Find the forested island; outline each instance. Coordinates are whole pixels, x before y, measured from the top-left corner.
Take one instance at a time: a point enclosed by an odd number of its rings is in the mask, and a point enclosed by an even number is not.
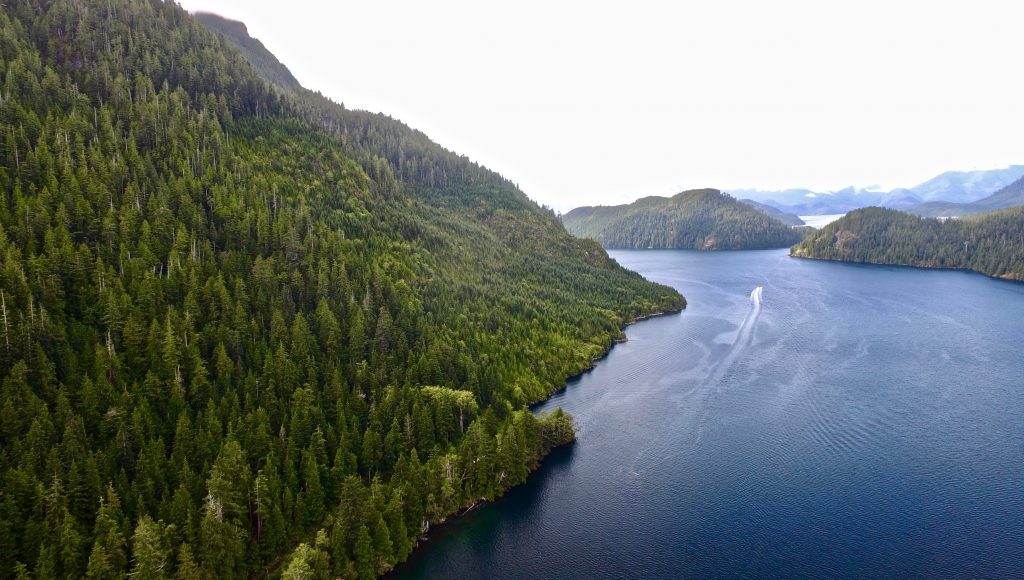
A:
[[[795,257],[881,264],[901,265],[930,268],[968,269],[998,278],[1024,280],[1024,206],[952,219],[923,218],[896,210],[872,207],[854,211],[809,236],[792,248],[791,253]]]
[[[653,196],[640,199],[628,205],[585,207],[577,208],[562,216],[562,220],[568,230],[576,236],[595,240],[606,248],[665,248],[711,250],[734,250],[788,247],[802,239],[803,233],[753,207],[715,189],[701,189],[683,192],[669,198]]]
[[[206,29],[174,3],[154,0],[111,0],[100,3],[44,0],[6,3],[0,14],[0,476],[0,577],[45,578],[375,577],[406,558],[428,525],[523,481],[549,449],[572,439],[572,419],[560,411],[538,419],[525,406],[544,397],[610,347],[628,320],[685,306],[680,294],[619,267],[596,242],[572,238],[552,213],[537,206],[506,179],[454,154],[390,117],[346,109],[291,83],[291,75],[255,41],[238,50],[245,26],[220,26],[233,40]]]

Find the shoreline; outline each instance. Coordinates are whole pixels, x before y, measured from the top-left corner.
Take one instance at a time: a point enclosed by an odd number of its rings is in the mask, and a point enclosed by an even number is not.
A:
[[[404,561],[398,563],[378,578],[393,578],[399,569],[408,564],[416,554],[428,548],[427,543],[431,538],[431,532],[456,522],[485,504],[492,503],[501,499],[507,492],[526,484],[543,465],[546,459],[555,451],[574,445],[576,441],[575,435],[572,440],[554,446],[533,466],[529,470],[526,480],[519,484],[506,488],[501,495],[491,500],[481,498],[447,516],[442,520],[433,524],[428,524],[414,544],[412,550]]]
[[[1024,283],[1024,276],[1020,277],[1015,277],[1012,275],[995,275],[970,268],[962,267],[953,267],[898,263],[888,262],[881,262],[858,260],[847,260],[835,258],[830,258],[816,257],[805,255],[799,255],[791,252],[787,255],[792,258],[824,262],[829,262],[858,265],[881,266],[927,270],[961,272],[980,275],[991,279],[996,280],[1018,283]]]
[[[573,374],[567,377],[560,387],[552,391],[543,399],[528,404],[527,407],[532,413],[536,407],[545,403],[555,396],[565,391],[571,382],[592,371],[600,361],[608,357],[615,345],[627,342],[628,340],[623,333],[627,327],[640,322],[655,318],[663,317],[683,312],[686,308],[685,305],[676,309],[669,309],[656,311],[649,314],[637,316],[625,322],[620,325],[620,332],[622,336],[615,338],[610,345],[608,345],[600,355],[592,359],[588,366]]]
[[[464,507],[457,510],[439,522],[427,526],[415,543],[412,550],[405,560],[383,574],[380,578],[393,578],[398,570],[408,563],[418,551],[426,549],[425,543],[430,541],[431,531],[459,519],[485,504],[499,500],[501,496],[493,500],[479,499]],[[586,368],[566,378],[561,387],[551,392],[543,399],[527,405],[527,409],[533,414],[536,407],[548,401],[555,395],[565,391],[568,387],[570,382],[593,370],[598,362],[608,356],[615,345],[626,341],[624,336],[613,340],[611,344],[606,347],[601,355],[593,359]],[[620,325],[620,332],[624,332],[627,327],[646,320],[680,313],[686,308],[685,304],[677,309],[660,310],[648,314],[635,317]],[[576,439],[574,434],[573,439],[551,448],[536,464],[530,468],[527,478],[523,483],[507,488],[503,493],[527,483],[543,465],[545,460],[556,450],[575,445]]]
[[[741,248],[720,248],[676,247],[609,247],[601,246],[607,251],[645,251],[650,250],[659,251],[670,250],[693,251],[708,253],[763,251],[786,249],[793,246],[787,245],[779,245],[781,246]],[[796,228],[809,227],[811,226],[790,226]]]

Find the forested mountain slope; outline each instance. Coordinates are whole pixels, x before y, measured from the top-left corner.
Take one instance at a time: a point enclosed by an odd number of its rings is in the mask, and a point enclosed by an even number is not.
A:
[[[795,214],[785,212],[773,206],[769,205],[750,199],[740,199],[739,201],[754,208],[763,213],[780,221],[786,225],[793,226],[800,226],[807,225],[805,221]]]
[[[851,212],[844,217],[813,233],[791,249],[792,256],[809,258],[936,268],[968,269],[996,277],[1024,281],[1024,208],[1016,208],[946,220],[920,217],[899,211],[880,208],[866,208]]]
[[[192,16],[210,30],[221,34],[230,39],[237,49],[253,66],[257,73],[270,83],[278,86],[296,91],[302,89],[301,85],[288,68],[271,53],[266,48],[259,40],[249,36],[247,28],[244,23],[227,19],[215,14],[199,12]]]
[[[628,205],[587,207],[576,208],[563,216],[562,220],[568,230],[579,237],[594,239],[607,248],[668,248],[714,250],[758,249],[790,246],[801,239],[801,233],[749,205],[713,189],[702,189],[683,192],[670,198],[652,196],[640,199]]]
[[[348,109],[317,93],[288,82],[275,83],[275,87],[287,96],[289,111],[336,137],[348,155],[356,159],[379,186],[415,194],[417,198],[429,200],[433,206],[472,210],[486,218],[485,212],[497,210],[518,210],[536,214],[540,209],[507,179],[433,142],[424,134],[384,114]],[[228,45],[238,48],[265,79],[290,78],[291,74],[258,40],[250,38],[243,24],[210,14],[198,14],[197,19],[210,29],[221,34]],[[553,223],[558,220],[546,212]]]
[[[682,297],[617,266],[597,244],[570,237],[552,214],[536,206],[505,180],[387,117],[345,110],[314,94],[269,84],[229,42],[206,29],[174,4],[155,0],[109,0],[102,3],[14,0],[0,11],[0,496],[0,576],[30,575],[37,578],[204,577],[373,577],[405,558],[426,524],[522,481],[551,446],[572,438],[571,421],[561,414],[538,420],[524,408],[590,364],[620,333],[620,324],[638,315],[683,307]]]

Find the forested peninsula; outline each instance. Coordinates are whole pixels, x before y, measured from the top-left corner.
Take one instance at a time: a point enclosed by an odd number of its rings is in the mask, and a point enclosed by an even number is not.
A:
[[[803,238],[803,230],[797,230],[753,207],[715,189],[701,189],[683,192],[669,198],[653,196],[640,199],[628,205],[585,207],[577,208],[562,216],[562,220],[568,230],[576,236],[595,240],[606,248],[663,248],[713,250],[733,250],[789,247]]]
[[[795,257],[881,264],[901,265],[930,268],[968,269],[994,277],[1015,280],[1024,280],[1024,208],[1020,207],[952,219],[924,218],[895,210],[872,207],[854,211],[809,236],[792,248],[791,253]]]
[[[573,438],[571,418],[559,412],[538,419],[526,409],[604,353],[630,319],[684,307],[681,295],[618,266],[596,242],[572,238],[553,213],[535,205],[508,180],[433,143],[426,136],[386,116],[349,110],[305,89],[257,41],[238,48],[245,26],[221,26],[230,39],[204,27],[174,3],[155,0],[11,0],[0,11],[0,533],[0,577],[45,578],[375,577],[406,558],[427,526],[523,481],[550,448]]]

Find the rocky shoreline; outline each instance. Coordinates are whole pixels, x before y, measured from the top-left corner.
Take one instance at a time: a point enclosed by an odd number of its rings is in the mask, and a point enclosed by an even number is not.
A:
[[[824,261],[840,263],[869,265],[934,270],[954,271],[974,273],[994,279],[1015,282],[1024,282],[1024,277],[1011,274],[995,275],[970,268],[950,267],[925,264],[912,264],[841,259],[837,258],[833,258],[810,256],[803,252],[794,253],[791,250],[790,257],[807,260]]]

